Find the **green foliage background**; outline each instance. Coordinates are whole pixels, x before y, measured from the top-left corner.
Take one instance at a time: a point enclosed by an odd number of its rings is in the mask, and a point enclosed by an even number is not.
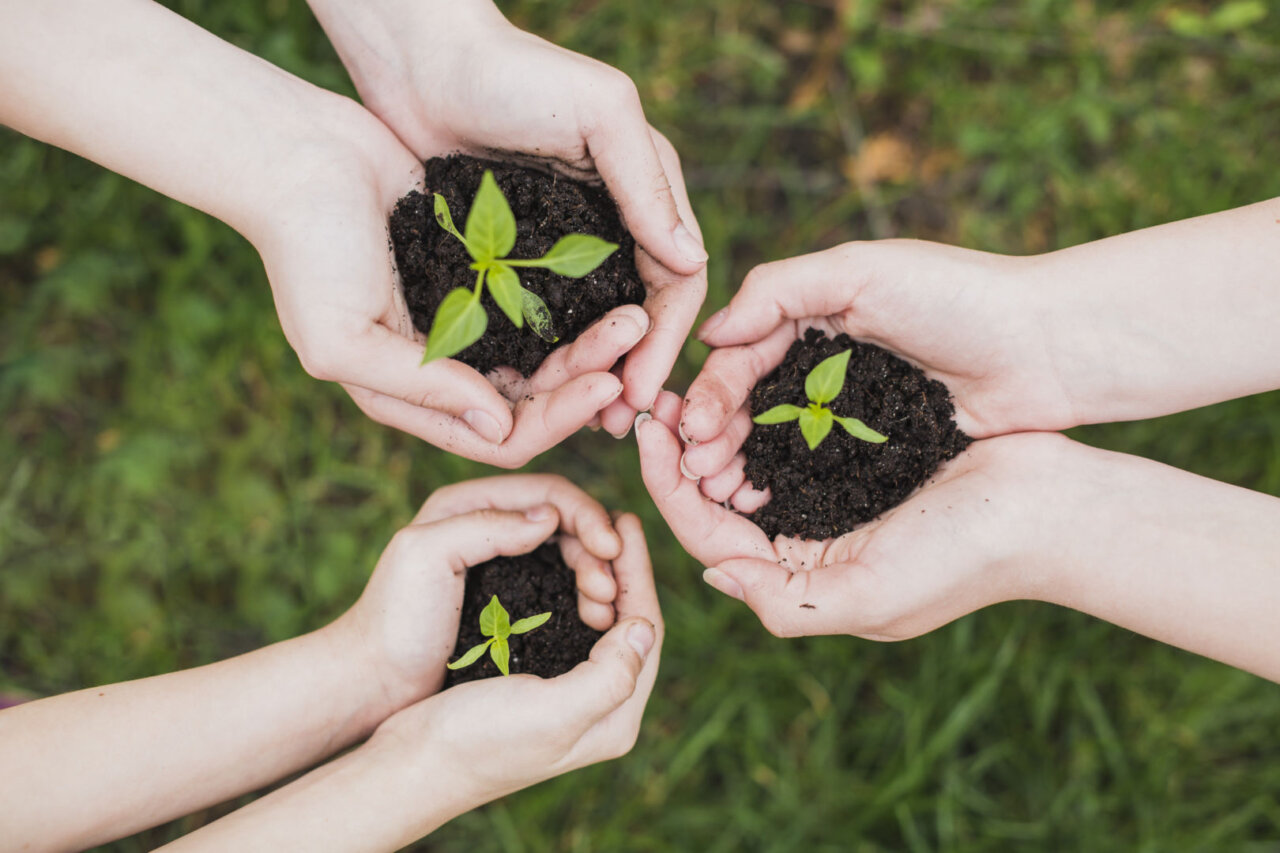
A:
[[[3,131],[0,149],[0,690],[35,696],[197,665],[318,627],[353,602],[384,543],[435,486],[486,471],[366,421],[338,389],[306,378],[280,333],[259,260],[227,227],[77,158]],[[989,608],[923,638],[891,646],[838,637],[782,641],[767,635],[745,609],[702,586],[698,567],[671,539],[643,491],[632,444],[585,432],[530,467],[568,472],[608,505],[640,511],[650,536],[670,633],[662,673],[636,752],[622,761],[560,778],[456,820],[416,848],[435,851],[1274,850],[1280,835],[1280,687],[1067,611],[1028,602]],[[913,235],[1008,253],[1036,252],[1279,195],[1280,12],[1261,2],[968,2],[519,0],[502,6],[518,25],[622,68],[636,79],[651,119],[679,148],[712,260],[708,311],[723,304],[751,265],[856,238]],[[1080,430],[1082,439],[1280,495],[1280,395],[1268,394],[1160,420]],[[216,33],[318,84],[350,93],[345,73],[301,0],[170,0],[169,5]],[[110,846],[139,851],[209,819],[230,805]],[[691,343],[671,385],[683,389],[705,351]]]

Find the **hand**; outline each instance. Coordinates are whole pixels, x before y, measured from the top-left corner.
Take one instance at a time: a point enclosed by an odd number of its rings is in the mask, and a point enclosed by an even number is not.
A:
[[[459,150],[485,157],[497,151],[543,162],[575,178],[603,180],[617,201],[626,225],[638,242],[637,265],[649,291],[644,308],[652,321],[643,340],[629,353],[621,375],[624,397],[602,416],[605,428],[617,435],[625,434],[636,411],[649,408],[676,360],[706,294],[705,253],[685,189],[677,155],[668,141],[647,124],[634,84],[625,74],[607,65],[563,49],[511,26],[490,2],[429,2],[390,0],[359,4],[311,0],[312,6],[350,72],[364,102],[420,159]]]
[[[1038,597],[1037,580],[1017,563],[1028,552],[1038,513],[1054,485],[1044,473],[1070,442],[1054,433],[1025,433],[976,442],[957,458],[943,465],[927,486],[899,506],[840,538],[818,542],[779,537],[772,542],[748,517],[730,511],[680,471],[681,445],[676,433],[681,401],[665,391],[655,405],[653,418],[636,425],[643,479],[656,505],[685,549],[708,568],[703,578],[719,591],[745,602],[772,633],[785,637],[816,634],[850,634],[877,640],[898,640],[921,634],[986,605],[1015,598]]]
[[[627,546],[605,508],[565,478],[554,475],[511,475],[462,482],[439,489],[425,502],[411,524],[399,531],[382,554],[361,598],[332,628],[352,638],[338,647],[361,650],[382,686],[391,710],[397,710],[440,689],[448,659],[454,649],[467,568],[495,557],[527,553],[560,531],[558,543],[566,562],[575,572],[579,593],[579,616],[591,627],[604,631],[615,623],[614,603],[619,594],[614,578],[614,560],[645,563],[642,537],[638,556],[626,552]]]
[[[369,742],[373,751],[393,742],[392,754],[418,756],[421,772],[431,779],[449,773],[449,790],[469,808],[570,770],[626,754],[634,743],[658,667],[663,634],[663,625],[644,537],[637,517],[625,514],[616,521],[622,549],[614,564],[617,581],[617,622],[592,650],[590,659],[564,675],[546,680],[523,674],[465,683],[410,707],[387,720]]]
[[[1059,365],[1045,344],[1042,312],[1031,297],[1036,288],[1024,260],[918,241],[894,240],[841,245],[825,251],[760,266],[752,270],[727,308],[708,319],[698,336],[714,348],[688,392],[680,423],[681,435],[695,446],[684,457],[685,470],[694,478],[714,475],[729,465],[752,426],[745,403],[753,386],[781,362],[791,344],[810,326],[880,345],[922,367],[928,376],[945,382],[955,399],[957,424],[969,435],[980,438],[1027,430],[1057,430],[1080,422],[1059,379]]]
[[[644,336],[650,321],[638,306],[623,306],[608,314],[573,343],[557,350],[530,379],[505,383],[500,391],[474,369],[448,358],[421,365],[424,337],[411,324],[387,245],[387,218],[396,200],[421,179],[422,165],[372,116],[344,99],[331,99],[330,136],[294,157],[292,179],[283,181],[278,196],[250,234],[265,262],[284,332],[310,375],[342,383],[360,409],[378,422],[390,425],[459,455],[502,467],[518,467],[580,428],[621,394],[622,383],[608,370]]]

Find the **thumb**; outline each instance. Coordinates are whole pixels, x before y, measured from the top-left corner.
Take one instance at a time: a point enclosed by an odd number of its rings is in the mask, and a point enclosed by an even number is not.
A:
[[[513,426],[511,407],[487,379],[471,367],[452,359],[437,359],[422,365],[422,346],[379,324],[374,324],[358,341],[358,347],[337,370],[340,381],[361,386],[419,407],[462,418],[484,441],[497,444],[505,440]]]
[[[695,225],[691,228],[681,217],[670,181],[671,177],[664,168],[654,136],[644,116],[639,97],[635,95],[602,108],[608,112],[607,117],[602,115],[585,135],[585,140],[597,170],[617,202],[628,229],[643,249],[668,269],[682,275],[691,275],[701,270],[707,260],[707,254]],[[634,95],[634,85],[628,89]]]
[[[522,511],[485,509],[469,512],[426,524],[414,524],[401,530],[396,536],[397,546],[412,549],[415,553],[448,560],[456,573],[462,573],[467,568],[498,556],[510,556],[529,552],[552,536],[560,525],[558,511],[550,504],[541,504]]]
[[[594,645],[588,659],[564,675],[552,680],[565,699],[563,707],[575,709],[575,723],[583,732],[621,706],[634,694],[639,676],[657,638],[653,624],[643,617],[632,617],[619,622]]]
[[[784,321],[829,316],[841,313],[851,307],[857,292],[856,264],[850,259],[853,243],[824,251],[757,266],[750,271],[728,306],[710,317],[697,332],[698,339],[714,348],[749,343],[762,339]]]

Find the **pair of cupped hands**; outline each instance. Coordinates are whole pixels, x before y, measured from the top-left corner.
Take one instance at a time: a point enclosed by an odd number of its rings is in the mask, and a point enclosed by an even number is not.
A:
[[[778,634],[847,633],[884,639],[916,635],[988,603],[1036,593],[1000,567],[1018,562],[1020,521],[1048,467],[1062,463],[1064,439],[1045,432],[1080,423],[1043,338],[1044,312],[1018,280],[1028,261],[913,241],[856,243],[754,269],[729,307],[714,315],[698,334],[713,350],[684,399],[662,389],[706,296],[705,254],[672,145],[646,122],[635,87],[625,74],[512,27],[490,4],[390,3],[391,17],[339,4],[314,4],[367,107],[345,116],[342,144],[314,159],[318,172],[284,202],[281,224],[253,236],[266,264],[285,333],[311,375],[339,382],[368,416],[459,455],[502,467],[518,467],[586,425],[623,437],[635,421],[645,482],[666,521],[718,590],[743,600]],[[604,179],[637,243],[637,265],[648,289],[644,306],[622,306],[551,355],[528,380],[511,373],[487,377],[450,358],[420,365],[424,339],[408,318],[386,241],[387,212],[422,176],[422,159],[458,151],[538,159],[572,175]],[[872,342],[896,352],[947,384],[955,399],[958,425],[978,441],[905,504],[835,541],[770,540],[745,515],[769,498],[743,482],[740,446],[752,426],[744,403],[752,386],[780,362],[788,347],[810,325]],[[424,47],[421,32],[448,34]]]

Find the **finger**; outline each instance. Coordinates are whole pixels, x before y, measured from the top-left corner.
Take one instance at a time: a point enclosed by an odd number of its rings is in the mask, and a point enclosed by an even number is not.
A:
[[[770,632],[780,637],[846,633],[848,598],[850,589],[848,572],[841,567],[825,567],[811,571],[793,572],[771,561],[750,559],[735,559],[710,568],[704,574],[704,579],[715,588],[745,602]]]
[[[621,621],[606,633],[592,648],[589,658],[566,674],[550,680],[547,684],[562,695],[559,706],[568,710],[572,716],[566,723],[584,732],[626,702],[636,692],[637,682],[647,660],[651,657],[656,638],[656,628],[641,616]]]
[[[620,514],[615,524],[623,540],[622,553],[613,562],[617,594],[615,600],[616,609],[621,619],[640,616],[648,620],[657,629],[659,645],[663,634],[663,622],[647,544],[639,518],[633,513]]]
[[[657,419],[672,432],[676,433],[679,429],[678,425],[683,401],[677,394],[663,390],[657,397],[651,411],[652,416]]]
[[[686,448],[681,459],[682,472],[695,479],[716,474],[723,470],[740,450],[743,443],[751,432],[753,426],[749,409],[744,406],[735,413],[723,431],[708,441],[704,441],[696,446]]]
[[[794,327],[779,327],[762,340],[746,345],[713,350],[686,394],[681,421],[681,434],[690,444],[710,441],[721,433],[746,402],[754,386],[781,363],[796,336]]]
[[[619,397],[601,412],[601,424],[605,431],[612,435],[617,439],[623,439],[628,435],[638,413],[634,408],[629,405],[623,397]]]
[[[471,367],[452,359],[437,359],[422,365],[423,347],[376,322],[351,344],[335,351],[333,365],[308,366],[319,377],[356,385],[404,402],[411,406],[458,417],[487,443],[500,444],[512,430],[511,407],[485,378]]]
[[[528,391],[535,393],[556,389],[571,379],[590,373],[610,371],[617,361],[637,344],[649,329],[649,316],[640,305],[624,305],[609,311],[572,342],[553,351],[528,381]]]
[[[406,551],[420,559],[447,560],[456,573],[465,572],[466,568],[496,557],[523,554],[531,551],[554,534],[559,523],[559,515],[551,504],[540,504],[523,511],[488,509],[477,510],[425,524],[414,523],[398,532],[391,547]]]
[[[846,244],[820,252],[758,266],[749,272],[741,287],[728,306],[708,319],[697,333],[698,339],[714,347],[738,345],[761,339],[786,321],[834,315],[851,309],[866,273],[853,256],[858,244]]]
[[[757,511],[769,502],[771,495],[770,489],[757,490],[751,482],[745,480],[733,493],[730,502],[734,509],[740,513],[749,515]]]
[[[627,400],[639,411],[649,409],[662,385],[667,379],[686,342],[706,295],[707,275],[705,267],[690,276],[671,272],[648,253],[640,249],[637,253],[638,270],[646,285],[645,309],[653,319],[653,328],[627,357],[623,378]],[[655,131],[651,132],[667,173],[673,179],[676,203],[681,215],[695,233],[700,234],[688,197],[678,159],[671,145]]]
[[[668,175],[661,161],[634,85],[625,75],[616,72],[604,84],[593,88],[594,97],[580,120],[582,136],[598,171],[616,200],[628,229],[643,248],[671,270],[686,275],[694,273],[706,263],[707,255],[700,240],[681,219]]]
[[[759,528],[748,520],[704,498],[695,482],[683,476],[679,468],[681,445],[674,433],[658,419],[653,418],[639,421],[636,428],[643,480],[656,506],[676,537],[689,553],[705,565],[712,565],[730,558],[746,556],[773,559],[771,543]]]
[[[559,516],[561,530],[578,541],[589,553],[602,560],[613,560],[622,550],[622,541],[607,510],[586,492],[563,476],[551,474],[516,474],[477,479],[452,484],[436,490],[425,502],[415,518],[415,523],[424,523],[480,509],[520,510],[545,503],[554,506]],[[611,593],[601,599],[612,600]]]
[[[621,394],[622,384],[617,378],[607,373],[592,373],[575,379],[553,392],[545,392],[517,405],[512,432],[501,445],[493,445],[483,441],[459,419],[441,413],[414,407],[388,396],[374,393],[358,394],[362,390],[353,385],[347,389],[356,403],[374,420],[418,437],[438,447],[463,457],[501,467],[514,468],[523,465],[535,456],[565,439]]]
[[[745,456],[739,452],[720,472],[702,478],[699,483],[699,488],[708,499],[722,504],[730,499],[745,481],[744,467],[745,463]]]
[[[578,594],[579,615],[583,622],[597,630],[606,630],[614,624],[615,618],[613,603],[617,589],[610,564],[589,553],[576,538],[564,536],[560,541],[561,553],[567,565],[574,571]]]

